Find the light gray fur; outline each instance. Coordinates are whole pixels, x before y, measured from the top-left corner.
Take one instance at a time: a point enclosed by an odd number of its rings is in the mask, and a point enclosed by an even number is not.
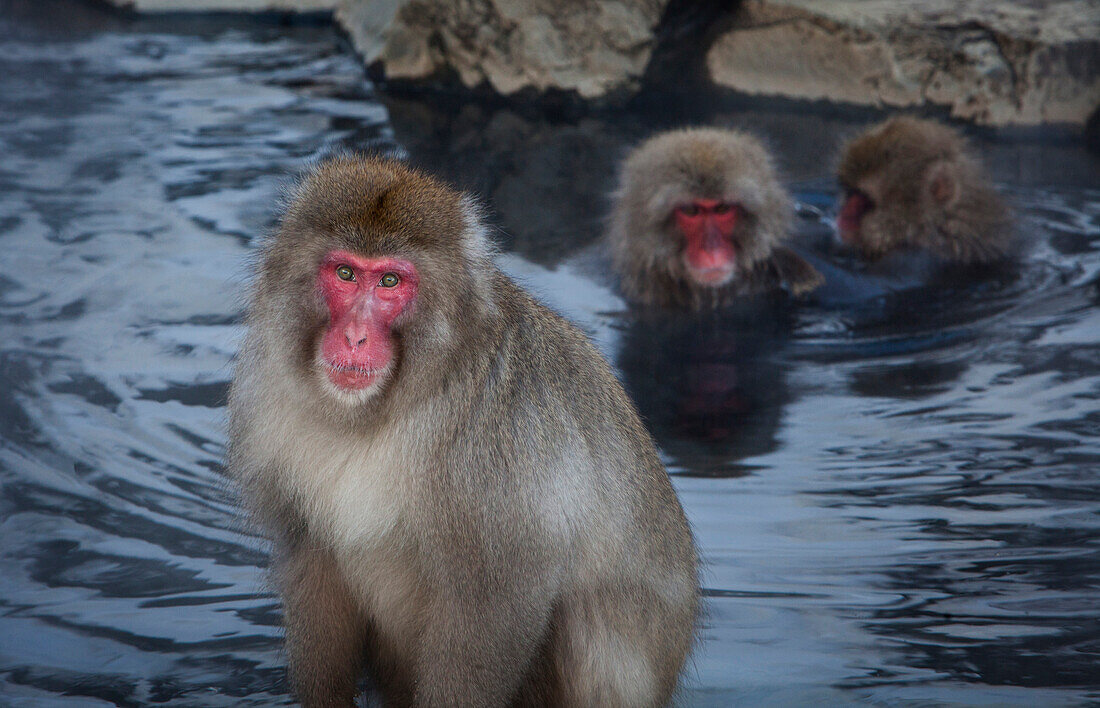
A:
[[[276,542],[276,571],[284,601],[291,668],[297,693],[306,706],[352,705],[356,677],[365,666],[387,706],[658,706],[668,701],[692,642],[697,605],[696,555],[688,525],[650,438],[609,367],[577,329],[534,301],[495,267],[473,204],[431,178],[391,161],[346,157],[322,165],[307,178],[276,236],[267,244],[247,321],[248,331],[230,395],[230,472],[242,487],[248,506]],[[314,283],[321,257],[331,248],[345,248],[369,257],[383,253],[413,260],[421,277],[417,302],[394,326],[398,357],[388,378],[366,397],[341,397],[326,389],[309,359],[328,317]]]

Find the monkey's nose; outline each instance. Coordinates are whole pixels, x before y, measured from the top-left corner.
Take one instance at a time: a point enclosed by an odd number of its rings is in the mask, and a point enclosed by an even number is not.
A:
[[[345,331],[345,338],[349,347],[354,349],[365,343],[369,336],[365,330],[354,327],[348,327]]]

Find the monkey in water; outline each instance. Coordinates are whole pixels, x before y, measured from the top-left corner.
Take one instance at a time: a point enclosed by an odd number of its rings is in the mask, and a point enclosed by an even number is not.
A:
[[[606,362],[578,330],[539,304],[495,267],[475,203],[434,179],[392,160],[346,156],[321,164],[305,179],[263,255],[247,318],[248,331],[230,393],[230,470],[254,516],[275,539],[274,570],[283,601],[291,681],[304,706],[351,706],[364,669],[386,706],[658,706],[668,702],[692,642],[698,602],[696,552],[687,521],[647,431]]]
[[[627,297],[642,303],[699,309],[724,305],[737,297],[769,291],[784,286],[797,296],[813,290],[824,281],[809,263],[782,244],[788,237],[791,218],[791,199],[779,181],[771,157],[760,142],[744,132],[712,128],[695,128],[669,131],[650,138],[630,153],[623,166],[608,233],[612,258]]]
[[[838,181],[844,193],[836,225],[842,242],[855,248],[867,261],[877,261],[890,254],[910,250],[923,251],[945,263],[972,265],[995,262],[1008,254],[1015,243],[1007,209],[958,131],[934,121],[899,115],[871,128],[846,145],[838,169]]]

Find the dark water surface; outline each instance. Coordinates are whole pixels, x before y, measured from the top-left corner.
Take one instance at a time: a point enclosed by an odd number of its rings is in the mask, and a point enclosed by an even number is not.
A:
[[[977,139],[1000,186],[1017,206],[1029,250],[1018,273],[890,293],[890,284],[836,270],[836,292],[822,302],[764,307],[695,319],[633,311],[620,300],[595,248],[617,159],[631,143],[656,129],[688,120],[749,127],[767,136],[803,208],[798,230],[807,242],[827,236],[832,149],[867,118],[746,106],[691,114],[676,109],[557,121],[438,99],[381,99],[364,79],[358,62],[330,28],[230,18],[133,20],[81,4],[0,1],[0,631],[0,706],[287,705],[277,603],[264,581],[265,545],[239,525],[234,499],[223,487],[224,397],[240,332],[242,293],[257,236],[269,231],[286,181],[317,155],[346,146],[405,150],[412,160],[484,196],[500,229],[501,265],[591,334],[620,371],[658,441],[698,537],[705,563],[706,617],[682,697],[683,705],[1095,705],[1100,691],[1100,166],[1073,144]]]

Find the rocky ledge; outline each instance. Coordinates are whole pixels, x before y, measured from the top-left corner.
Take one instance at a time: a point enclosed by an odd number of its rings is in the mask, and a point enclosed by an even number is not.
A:
[[[121,8],[144,12],[293,12],[330,12],[339,4],[340,0],[105,0],[110,4]]]
[[[712,80],[718,85],[747,93],[822,99],[866,105],[908,107],[935,106],[948,108],[951,116],[987,125],[1083,124],[1100,101],[1100,3],[1089,0],[924,0],[915,3],[890,0],[766,0],[743,3],[734,25],[710,46],[705,60]]]
[[[712,17],[719,30],[681,38],[705,55],[705,77],[715,88],[758,94],[875,106],[947,108],[952,116],[986,125],[1083,124],[1100,102],[1100,2],[1089,0],[925,0],[910,3],[891,0],[748,0]],[[377,65],[388,78],[423,81],[452,71],[467,88],[487,85],[504,96],[526,89],[574,91],[585,100],[629,95],[638,89],[656,44],[662,18],[670,17],[668,0],[570,0],[391,0],[384,2],[345,0],[336,14],[368,63]]]
[[[676,0],[109,0],[138,10],[332,9],[366,63],[385,80],[415,84],[448,82],[509,97],[566,93],[588,102],[615,104],[638,94],[653,77],[723,92],[828,101],[865,106],[944,110],[957,118],[989,126],[1085,125],[1100,104],[1100,0],[743,0],[739,2]],[[680,56],[671,68],[654,69],[671,54]]]
[[[454,75],[468,88],[487,86],[505,97],[530,88],[539,93],[555,90],[573,92],[585,99],[626,95],[637,89],[654,45],[654,33],[668,0],[347,0],[341,3],[336,16],[367,63],[379,65],[388,79],[419,80]]]

